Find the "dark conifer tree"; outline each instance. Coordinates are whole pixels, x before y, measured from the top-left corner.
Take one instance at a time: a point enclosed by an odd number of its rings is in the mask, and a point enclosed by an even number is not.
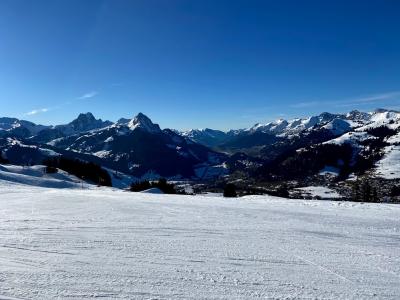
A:
[[[377,188],[375,187],[372,188],[371,202],[380,202],[378,197]]]
[[[353,184],[352,191],[352,200],[356,202],[360,202],[361,200],[361,195],[360,184],[358,180]]]
[[[225,197],[237,197],[236,188],[235,184],[229,183],[225,185],[223,195]]]
[[[287,198],[289,197],[289,193],[288,188],[286,184],[282,184],[282,186],[281,184],[277,190],[276,189],[276,194],[278,197],[282,197]]]
[[[371,200],[371,187],[368,181],[366,180],[365,180],[362,185],[362,201],[365,202],[370,202]]]

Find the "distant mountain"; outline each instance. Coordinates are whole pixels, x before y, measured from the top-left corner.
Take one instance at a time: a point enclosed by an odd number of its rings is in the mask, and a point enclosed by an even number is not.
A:
[[[396,111],[378,110],[367,114],[353,111],[341,119],[336,118],[325,125],[321,124],[311,132],[315,133],[324,130],[332,135],[330,139],[328,134],[318,141],[304,143],[312,133],[296,140],[304,142],[288,150],[264,165],[259,171],[264,177],[284,180],[304,178],[308,176],[323,173],[327,169],[337,169],[338,180],[345,179],[351,174],[361,175],[367,173],[371,175],[389,179],[400,178],[400,141],[400,113]],[[271,153],[268,149],[265,153]]]
[[[267,123],[259,123],[249,128],[232,131],[226,133],[211,129],[203,130],[193,130],[181,133],[182,135],[192,139],[197,142],[213,148],[213,149],[230,153],[235,157],[235,153],[243,153],[263,160],[264,164],[257,172],[257,176],[265,176],[269,179],[304,177],[317,173],[328,163],[341,172],[344,177],[353,172],[362,173],[369,170],[387,177],[400,177],[400,166],[398,171],[393,171],[393,167],[388,166],[388,162],[400,165],[399,138],[400,112],[380,109],[367,113],[354,110],[346,114],[334,114],[326,112],[316,116],[286,120],[282,119]],[[235,162],[229,165],[241,166]]]
[[[43,130],[39,131],[36,136],[32,137],[33,141],[45,143],[58,138],[66,137],[72,135],[81,133],[96,129],[104,128],[113,124],[111,121],[103,121],[94,117],[92,113],[89,112],[84,114],[82,113],[78,115],[78,117],[69,123],[64,125],[59,125],[48,127]]]
[[[51,126],[37,125],[29,121],[24,120],[20,120],[15,118],[2,117],[4,118],[0,118],[0,136],[16,136],[26,138],[37,134],[41,131],[50,127]]]
[[[130,123],[128,122],[132,119],[122,118],[121,118],[115,123],[120,124],[125,124]]]
[[[181,134],[201,144],[221,150],[227,151],[233,153],[239,151],[250,152],[254,153],[255,146],[261,154],[263,146],[269,146],[279,142],[288,142],[288,139],[296,139],[299,137],[304,138],[309,135],[316,136],[315,132],[320,132],[321,141],[348,132],[357,127],[372,121],[373,115],[384,112],[384,109],[370,113],[366,113],[357,111],[352,111],[347,114],[333,114],[325,112],[318,115],[305,118],[297,118],[289,120],[281,119],[267,123],[258,123],[251,127],[246,129],[233,130],[226,132],[210,129],[195,129],[183,132]]]
[[[17,164],[40,163],[47,157],[60,155],[94,162],[110,169],[118,170],[138,178],[149,178],[162,177],[200,180],[206,180],[234,174],[235,178],[252,178],[262,180],[304,180],[327,173],[323,170],[336,170],[338,180],[347,178],[350,174],[361,174],[368,173],[390,179],[400,178],[400,121],[400,112],[380,109],[369,113],[354,111],[344,114],[333,114],[326,112],[316,116],[287,120],[282,119],[267,123],[259,123],[247,129],[231,130],[227,132],[210,129],[203,129],[181,132],[171,129],[162,129],[141,112],[131,119],[121,118],[116,123],[95,118],[91,113],[80,114],[76,119],[66,125],[45,126],[14,118],[0,118],[0,151],[3,158]]]
[[[213,151],[202,145],[197,144],[183,137],[168,129],[162,130],[144,114],[140,113],[128,122],[119,122],[103,128],[84,133],[72,135],[64,138],[59,138],[49,143],[53,147],[79,153],[90,154],[100,158],[108,165],[136,176],[146,176],[146,174],[156,174],[167,177],[196,178],[208,176],[203,170],[222,163],[226,155]],[[221,172],[226,172],[221,166]]]
[[[100,119],[96,119],[93,115],[92,113],[88,112],[84,114],[82,112],[76,119],[69,123],[65,125],[60,125],[53,127],[57,130],[61,130],[66,135],[77,133],[84,132],[95,129],[103,128],[113,124],[112,122],[108,121],[103,121]]]
[[[181,136],[172,130],[161,130],[158,124],[154,124],[146,115],[140,113],[130,120],[122,118],[115,123],[95,118],[91,113],[80,114],[74,121],[64,125],[48,126],[37,125],[33,123],[12,118],[0,118],[0,148],[2,156],[14,163],[21,164],[41,163],[48,156],[64,155],[92,161],[110,168],[116,169],[140,177],[155,177],[160,176],[182,178],[204,179],[225,174],[229,171],[221,164],[226,159],[226,155],[214,151],[187,138]]]
[[[85,114],[81,114],[73,121],[65,125],[50,126],[38,125],[32,122],[15,118],[8,118],[6,117],[0,118],[0,137],[9,137],[30,138],[34,141],[41,142],[47,142],[57,138],[64,137],[70,135],[105,127],[114,123],[107,121],[103,121],[100,119],[96,120],[90,112]]]
[[[182,132],[181,135],[189,138],[196,142],[209,147],[214,147],[224,143],[228,141],[233,135],[231,132],[223,132],[223,131],[206,128],[207,129],[194,129],[187,131]]]
[[[147,132],[152,133],[161,133],[161,130],[158,124],[154,124],[147,116],[142,113],[140,113],[127,123],[127,125],[130,130],[141,129]]]

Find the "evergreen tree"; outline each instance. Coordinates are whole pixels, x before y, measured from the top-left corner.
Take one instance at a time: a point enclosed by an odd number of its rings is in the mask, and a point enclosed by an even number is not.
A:
[[[365,202],[370,202],[371,200],[371,187],[368,181],[366,180],[365,180],[362,185],[362,201]]]
[[[400,196],[400,186],[392,186],[391,190],[390,191],[390,195],[391,197],[395,197]]]
[[[372,188],[371,202],[380,202],[378,197],[377,188],[375,187]]]
[[[360,184],[357,180],[354,184],[352,188],[352,200],[358,202],[380,202],[379,196],[378,195],[378,191],[376,187],[372,186],[368,180],[363,180]]]
[[[100,166],[92,162],[88,162],[77,159],[72,159],[65,157],[59,156],[61,157],[48,158],[42,163],[48,167],[57,168],[63,170],[80,178],[84,180],[89,180],[99,185],[108,186],[112,186],[111,178],[108,172]]]
[[[360,202],[361,201],[361,197],[360,184],[358,180],[353,184],[352,191],[352,200],[356,202]]]
[[[174,185],[167,182],[168,181],[164,178],[160,178],[157,183],[153,183],[152,186],[159,188],[162,191],[167,194],[175,194],[176,192]]]
[[[229,183],[225,185],[223,195],[225,197],[237,197],[236,188],[235,184]]]
[[[55,167],[51,166],[46,166],[45,169],[45,173],[50,174],[57,173],[58,171],[59,170]]]
[[[133,182],[130,187],[130,191],[134,192],[138,192],[146,190],[152,188],[156,188],[160,189],[163,193],[168,194],[176,194],[175,186],[172,184],[168,183],[166,179],[165,178],[161,178],[156,182],[150,182],[147,180],[137,182]]]
[[[146,190],[152,187],[149,181],[148,180],[144,180],[144,181],[133,182],[130,187],[130,191],[134,192],[138,192]]]
[[[288,188],[286,184],[281,184],[283,185],[280,185],[276,191],[276,196],[280,197],[287,198],[289,197],[289,193]]]

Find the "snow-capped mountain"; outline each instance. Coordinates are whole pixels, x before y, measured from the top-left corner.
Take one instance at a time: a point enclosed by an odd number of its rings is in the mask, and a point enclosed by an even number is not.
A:
[[[50,126],[38,125],[26,120],[21,120],[14,118],[2,117],[4,118],[0,118],[0,136],[12,136],[27,137],[32,136],[37,134],[41,131],[45,129],[50,128]]]
[[[162,132],[158,124],[154,124],[147,116],[142,113],[140,113],[127,123],[127,126],[132,130],[139,128],[146,131],[150,133],[158,133]]]
[[[297,118],[289,120],[281,119],[266,123],[258,123],[249,128],[226,132],[210,129],[195,129],[181,133],[182,135],[190,138],[196,142],[212,147],[222,146],[224,149],[226,145],[233,144],[239,148],[242,139],[245,147],[251,147],[251,144],[259,145],[276,141],[276,138],[294,138],[299,135],[305,135],[318,130],[325,130],[335,135],[340,135],[362,126],[366,126],[369,124],[383,124],[382,118],[387,120],[396,119],[395,112],[380,109],[373,112],[368,113],[356,111],[352,111],[346,114],[333,114],[326,112],[319,115],[305,118]],[[266,142],[259,143],[263,138]],[[254,141],[251,143],[252,137]]]
[[[390,179],[400,178],[400,118],[400,112],[379,109],[372,113],[367,117],[364,116],[363,121],[360,126],[332,140],[325,142],[325,144],[350,145],[359,153],[370,160],[373,165],[372,171],[379,176]]]
[[[114,124],[110,121],[103,121],[94,117],[92,113],[88,112],[79,114],[77,118],[67,124],[52,126],[40,131],[34,136],[32,138],[33,141],[44,143],[50,142],[52,140],[69,136],[85,132],[92,130],[103,128]]]
[[[330,164],[339,170],[348,168],[341,173],[372,171],[378,168],[375,173],[382,174],[387,177],[400,177],[400,172],[394,171],[394,167],[389,167],[390,164],[400,165],[398,147],[400,140],[399,130],[400,116],[399,112],[382,109],[378,109],[372,112],[352,111],[346,114],[332,114],[326,112],[316,116],[286,120],[282,119],[266,123],[259,123],[247,129],[236,130],[234,134],[230,133],[220,132],[218,136],[213,135],[214,130],[192,130],[181,134],[199,143],[233,154],[239,152],[244,152],[249,155],[263,159],[266,163],[260,173],[284,177],[292,173],[301,176],[308,172],[313,174],[324,168],[324,164]],[[334,158],[331,162],[322,156],[330,156]],[[348,165],[342,165],[344,160]]]
[[[340,131],[344,132],[347,123],[349,123],[344,115],[326,113],[326,112],[319,115],[306,118],[298,118],[290,120],[281,119],[266,123],[258,123],[246,129],[231,130],[226,132],[210,129],[195,129],[181,133],[182,135],[190,138],[199,143],[212,147],[222,146],[222,148],[231,147],[228,145],[234,145],[234,149],[241,148],[242,140],[244,148],[248,147],[257,146],[275,141],[280,137],[289,137],[297,135],[325,125],[327,129],[333,128],[331,129],[336,132]]]
[[[354,111],[344,114],[323,113],[316,116],[286,120],[282,119],[264,124],[260,123],[246,129],[233,130],[226,132],[210,129],[193,130],[181,132],[171,129],[162,129],[141,112],[131,119],[122,118],[114,123],[97,119],[90,113],[81,114],[73,121],[64,125],[44,126],[12,118],[0,118],[0,150],[3,156],[16,163],[41,163],[46,156],[65,155],[95,162],[109,168],[119,170],[138,177],[163,176],[167,177],[201,179],[216,177],[238,171],[251,176],[250,171],[262,177],[275,178],[287,178],[316,174],[325,167],[334,168],[344,176],[358,172],[372,171],[388,178],[400,178],[400,171],[392,166],[399,165],[400,121],[400,112],[380,109],[369,113]]]
[[[274,177],[287,178],[299,178],[317,174],[326,169],[336,169],[338,178],[345,179],[351,174],[360,175],[367,174],[388,179],[400,178],[400,169],[396,166],[400,166],[400,113],[395,111],[379,110],[366,114],[355,112],[346,115],[344,119],[336,118],[321,127],[315,127],[312,132],[320,132],[321,128],[330,132],[332,136],[327,135],[318,141],[310,143],[304,143],[312,133],[305,134],[298,141],[304,141],[290,148],[292,152],[275,159],[264,166],[261,173]],[[270,150],[273,146],[266,146],[266,149]],[[265,153],[271,153],[271,151],[265,151]]]
[[[289,137],[297,134],[301,132],[309,131],[320,128],[324,128],[340,134],[359,124],[353,118],[353,114],[351,113],[347,115],[335,114],[324,112],[322,114],[305,118],[299,118],[288,120],[281,119],[264,124],[257,124],[250,128],[245,130],[244,132],[249,133],[260,132],[274,134],[280,136],[285,136]]]
[[[198,143],[202,144],[209,147],[214,147],[223,143],[229,140],[229,138],[233,136],[233,132],[225,132],[223,131],[206,128],[204,129],[194,129],[182,132],[181,135],[185,137],[187,137]]]
[[[78,155],[90,155],[98,162],[105,166],[138,176],[160,176],[182,178],[203,178],[213,175],[226,174],[226,169],[222,166],[216,167],[222,163],[227,155],[218,153],[177,134],[173,131],[167,129],[161,130],[158,124],[154,124],[148,117],[141,113],[129,120],[124,119],[114,123],[96,120],[91,113],[79,115],[77,119],[66,125],[57,126],[43,131],[28,141],[31,142],[40,141],[47,142],[46,147],[64,151]]]
[[[9,137],[30,138],[34,141],[41,142],[47,142],[53,139],[67,136],[91,130],[105,127],[114,123],[107,121],[103,121],[100,119],[95,119],[91,113],[87,113],[85,114],[80,114],[76,119],[69,123],[64,125],[49,126],[39,125],[32,122],[15,118],[8,118],[6,117],[0,118],[0,137]]]

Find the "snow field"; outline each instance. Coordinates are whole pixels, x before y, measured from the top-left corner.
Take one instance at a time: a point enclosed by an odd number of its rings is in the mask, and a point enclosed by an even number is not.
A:
[[[235,199],[216,197],[162,195],[124,192],[110,189],[93,190],[39,188],[9,183],[0,180],[0,295],[24,299],[83,299],[97,297],[107,299],[283,299],[400,299],[400,293],[400,206],[385,204],[365,204],[346,202],[291,200],[266,196],[254,196]]]

